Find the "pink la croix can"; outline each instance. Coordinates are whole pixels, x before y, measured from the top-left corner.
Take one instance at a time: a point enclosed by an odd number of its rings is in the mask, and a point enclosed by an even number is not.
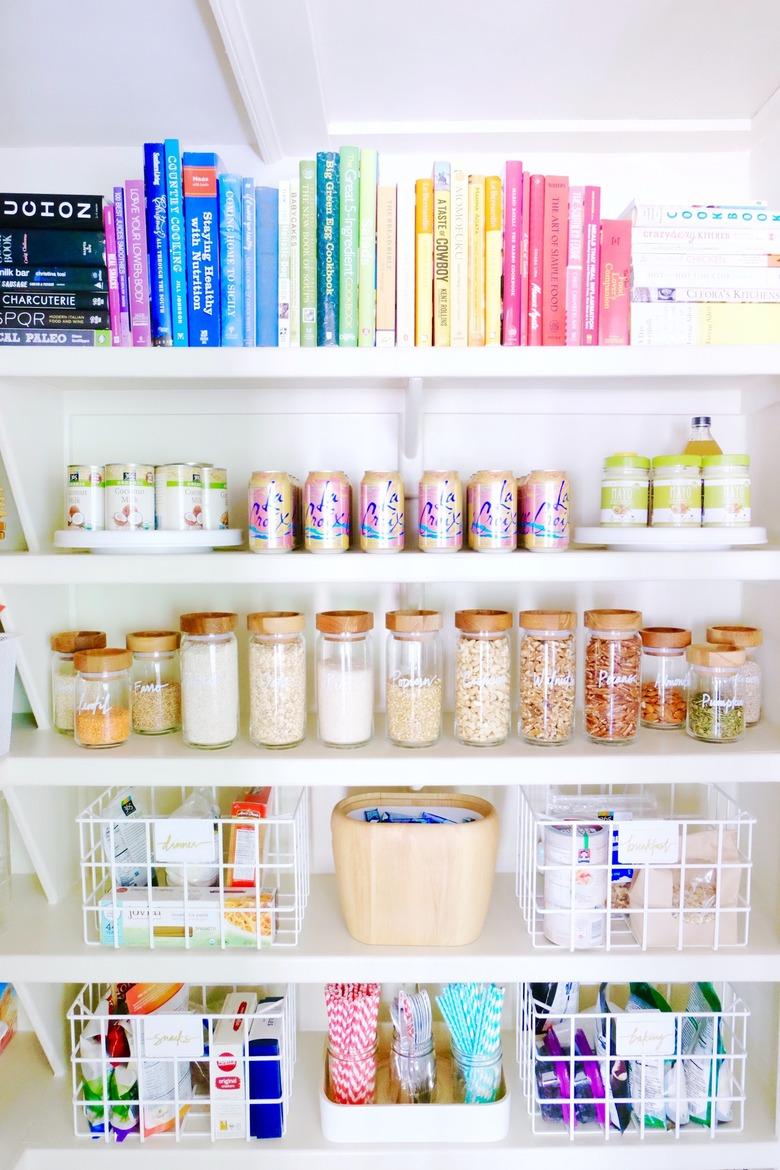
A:
[[[509,552],[517,547],[517,490],[515,477],[511,472],[483,470],[475,473],[470,480],[467,493],[469,538],[469,547],[480,552]]]
[[[360,546],[362,551],[370,553],[400,552],[404,549],[405,527],[405,505],[403,484],[398,472],[384,472],[366,471],[363,477],[360,488]]]
[[[303,487],[302,507],[305,549],[310,552],[321,553],[345,552],[349,548],[351,528],[351,484],[343,471],[310,471]]]
[[[460,551],[463,543],[463,497],[461,481],[456,471],[425,470],[420,481],[418,497],[419,513],[419,548],[425,552]]]
[[[568,548],[570,540],[570,484],[566,473],[561,471],[536,470],[527,476],[521,488],[520,497],[520,531],[523,547],[531,551],[562,551]]]

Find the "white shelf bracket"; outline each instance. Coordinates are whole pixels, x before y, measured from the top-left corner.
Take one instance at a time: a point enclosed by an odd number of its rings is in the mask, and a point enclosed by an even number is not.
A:
[[[423,390],[423,378],[413,377],[408,380],[404,399],[399,440],[399,469],[407,498],[417,498],[419,480],[423,469],[423,441],[422,428],[424,411]]]

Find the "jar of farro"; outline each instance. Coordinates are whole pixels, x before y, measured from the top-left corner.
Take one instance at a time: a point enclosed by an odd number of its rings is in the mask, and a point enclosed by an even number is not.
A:
[[[520,698],[518,732],[527,742],[535,744],[562,744],[568,742],[573,734],[576,678],[575,647],[576,614],[572,611],[550,610],[533,610],[520,612],[521,640],[519,658],[519,676]]]
[[[640,667],[642,642],[639,631],[642,625],[642,613],[634,610],[600,609],[585,612],[585,624],[588,634],[585,655],[585,729],[589,738],[595,742],[621,744],[633,742],[637,737],[640,720],[641,698]]]

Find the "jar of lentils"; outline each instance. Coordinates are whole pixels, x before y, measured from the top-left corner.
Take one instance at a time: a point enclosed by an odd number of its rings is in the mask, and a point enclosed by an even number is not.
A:
[[[254,745],[269,748],[285,748],[294,746],[304,740],[306,720],[306,652],[303,613],[290,611],[249,613],[246,624],[250,633],[249,654],[249,678],[250,700],[249,735]]]
[[[639,733],[641,695],[640,672],[642,615],[638,610],[598,609],[585,612],[585,625],[588,632],[585,654],[585,730],[590,739],[598,743],[623,744],[633,742]]]
[[[77,672],[74,711],[74,741],[84,747],[99,748],[117,746],[128,739],[131,730],[129,669],[132,662],[132,655],[129,650],[118,648],[79,650],[74,657],[74,665]]]
[[[181,615],[180,626],[183,636],[181,646],[182,729],[184,742],[193,747],[214,749],[227,747],[236,738],[238,731],[238,658],[235,631],[238,619],[235,613],[203,612]]]
[[[179,659],[180,634],[175,631],[140,631],[126,635],[126,645],[133,655],[131,671],[131,698],[133,731],[142,734],[163,734],[177,731],[181,725],[181,693]]]
[[[708,742],[719,743],[734,742],[742,738],[745,730],[745,715],[740,680],[740,673],[745,663],[745,651],[729,643],[714,645],[708,643],[691,645],[686,652],[689,665],[688,689],[687,732],[691,737]]]
[[[562,744],[569,741],[573,733],[576,683],[575,642],[576,616],[572,611],[549,610],[522,611],[519,616],[521,632],[519,677],[520,699],[518,732],[526,742],[536,744]]]
[[[642,662],[641,667],[642,685],[641,726],[665,729],[681,728],[685,725],[687,706],[687,680],[688,668],[685,651],[692,641],[691,632],[687,629],[667,627],[646,627],[641,631],[642,645]]]
[[[471,609],[455,612],[455,624],[458,634],[456,653],[455,734],[460,742],[476,746],[496,745],[505,741],[509,733],[511,701],[510,633],[513,617],[509,611]]]
[[[763,641],[761,628],[746,626],[717,625],[709,627],[707,631],[707,642],[719,644],[729,643],[745,651],[745,662],[740,673],[740,679],[745,715],[746,726],[754,725],[760,720],[762,701],[762,669],[756,657],[757,652]]]
[[[76,676],[74,661],[74,654],[81,650],[105,648],[107,640],[105,633],[97,631],[65,631],[51,636],[51,656],[52,719],[55,730],[63,734],[74,734],[74,711]]]
[[[425,747],[436,743],[441,734],[443,689],[442,651],[440,642],[441,614],[431,610],[399,610],[386,613],[385,624],[389,631],[386,660],[386,715],[387,735],[391,742],[403,747]]]

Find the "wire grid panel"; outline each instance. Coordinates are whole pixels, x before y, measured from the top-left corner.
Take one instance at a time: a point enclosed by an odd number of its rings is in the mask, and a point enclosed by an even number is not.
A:
[[[310,868],[309,789],[273,788],[266,816],[261,819],[228,815],[215,819],[170,817],[193,789],[108,788],[78,816],[84,935],[86,943],[126,947],[241,947],[294,946],[298,940],[309,895]],[[208,795],[216,808],[226,798],[224,789],[198,789]],[[125,813],[127,800],[133,801],[132,816]]]
[[[259,1138],[283,1136],[286,1128],[296,1055],[296,992],[293,984],[248,989],[231,986],[168,985],[172,995],[157,1011],[146,1015],[116,1013],[114,1007],[134,984],[85,984],[69,1011],[74,1129],[76,1136],[107,1142],[139,1141],[172,1142],[190,1138]],[[228,993],[257,997],[257,1009],[253,1001],[224,1014]],[[229,1040],[218,1030],[224,1021]],[[171,1003],[185,1010],[172,1012]]]
[[[571,1140],[628,1140],[707,1133],[708,1137],[743,1131],[745,1116],[748,1008],[728,983],[656,986],[672,1010],[638,1008],[628,989],[645,989],[647,985],[520,984],[518,988],[518,1057],[521,1083],[534,1133],[551,1137],[566,1132]]]
[[[755,819],[744,812],[726,792],[716,786],[604,786],[518,789],[516,893],[534,946],[575,949],[710,949],[743,946],[748,944],[751,901],[752,850]]]

